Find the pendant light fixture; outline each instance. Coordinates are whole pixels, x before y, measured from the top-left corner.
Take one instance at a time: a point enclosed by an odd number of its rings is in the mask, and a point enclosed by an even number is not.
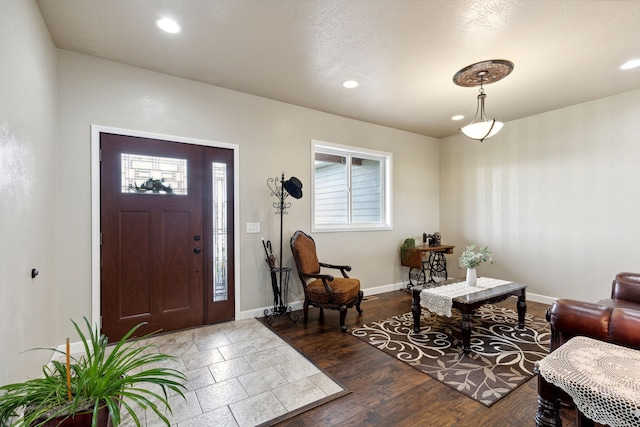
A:
[[[460,129],[463,134],[472,139],[482,141],[497,134],[503,126],[503,123],[493,119],[489,120],[485,113],[485,102],[486,96],[483,86],[500,80],[510,74],[514,67],[512,62],[505,60],[487,60],[470,65],[462,69],[455,74],[453,78],[454,83],[460,86],[469,87],[480,86],[479,93],[477,97],[477,108],[475,116],[471,123]]]

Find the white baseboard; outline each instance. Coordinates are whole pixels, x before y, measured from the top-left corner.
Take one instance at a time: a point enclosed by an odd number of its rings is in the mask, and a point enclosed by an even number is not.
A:
[[[85,349],[81,341],[76,342],[70,342],[70,354],[75,355],[75,354],[84,353]],[[58,358],[63,356],[66,352],[66,344],[60,344],[55,349],[62,353],[54,352],[52,354],[50,360],[58,359]]]
[[[390,284],[372,288],[363,289],[364,296],[367,296],[379,294],[398,290],[405,289],[409,282],[399,282],[401,283]],[[264,307],[264,308],[242,311],[236,319],[239,320],[258,317],[265,317],[265,310],[270,311],[272,307]],[[527,293],[526,299],[530,301],[551,305],[557,298],[547,296],[538,294]],[[303,305],[303,301],[296,301],[289,304],[293,311],[302,309]]]
[[[401,283],[379,286],[379,287],[363,289],[364,296],[368,296],[392,291],[404,289],[409,282],[401,282]],[[258,317],[265,317],[265,310],[271,312],[272,307],[264,307],[262,308],[254,309],[241,312],[239,316],[236,317],[236,320],[241,320]],[[303,301],[296,301],[288,304],[288,306],[292,308],[293,311],[303,309]]]
[[[405,289],[408,283],[407,281],[398,283],[380,286],[372,288],[363,289],[364,296],[368,296],[404,289]],[[254,309],[243,311],[236,317],[236,320],[241,320],[259,317],[265,317],[265,309],[269,313],[273,307],[264,307],[262,308]],[[531,293],[527,293],[527,300],[540,303],[551,305],[557,298]],[[84,348],[81,342],[75,342],[70,344],[70,350],[72,354],[84,352]],[[288,304],[290,308],[294,311],[303,309],[303,301],[296,301]],[[64,352],[66,345],[58,345],[57,350]],[[52,358],[59,356],[61,354],[53,353]]]
[[[557,298],[536,294],[531,293],[527,293],[526,296],[526,300],[545,304],[552,305],[554,301],[556,301]]]

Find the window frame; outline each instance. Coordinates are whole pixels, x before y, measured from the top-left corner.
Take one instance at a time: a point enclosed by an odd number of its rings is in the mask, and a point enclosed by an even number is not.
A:
[[[376,150],[338,144],[311,139],[311,224],[312,232],[342,232],[392,230],[393,226],[392,207],[393,207],[392,178],[393,153]],[[315,163],[316,153],[329,154],[347,157],[347,198],[348,212],[347,224],[325,224],[316,222],[315,200],[316,196],[316,174]],[[382,201],[381,212],[381,221],[373,223],[353,223],[351,218],[352,204],[351,179],[351,157],[376,160],[380,161],[381,167],[380,192]]]

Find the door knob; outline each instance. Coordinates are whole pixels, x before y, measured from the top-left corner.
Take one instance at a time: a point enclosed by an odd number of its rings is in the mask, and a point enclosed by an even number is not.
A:
[[[198,254],[201,253],[201,248],[197,247],[193,249],[194,253]]]
[[[194,234],[194,239],[195,241],[199,241],[201,238],[201,236],[197,234],[195,236]]]

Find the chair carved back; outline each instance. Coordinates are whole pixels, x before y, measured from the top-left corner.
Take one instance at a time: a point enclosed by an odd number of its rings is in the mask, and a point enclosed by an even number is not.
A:
[[[292,251],[298,272],[301,274],[318,274],[320,271],[320,266],[317,255],[315,243],[312,238],[301,231],[297,231],[291,239],[291,245]]]

